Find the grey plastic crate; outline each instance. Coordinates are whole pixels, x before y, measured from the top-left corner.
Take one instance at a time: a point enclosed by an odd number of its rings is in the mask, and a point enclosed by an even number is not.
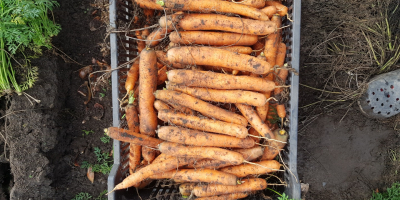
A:
[[[283,174],[286,183],[285,192],[290,198],[296,199],[300,199],[301,195],[300,184],[297,171],[297,147],[298,115],[298,93],[299,77],[290,72],[287,82],[290,86],[290,99],[287,104],[287,108],[289,140],[283,155],[283,159],[291,171],[286,170]],[[287,51],[286,62],[293,68],[299,71],[300,52],[300,32],[301,10],[301,0],[287,0],[283,2],[289,9],[288,14],[289,20],[284,16],[282,26],[289,26],[283,29],[283,40],[287,46]],[[108,196],[108,200],[133,199],[141,199],[145,200],[154,199],[180,199],[178,184],[165,180],[153,182],[147,189],[136,190],[134,187],[127,190],[120,190],[113,193]],[[137,55],[136,42],[122,34],[113,33],[110,35],[111,57],[111,65],[112,69],[136,57]],[[110,191],[128,175],[128,166],[129,144],[115,140],[113,141],[114,155],[114,164],[112,169],[108,178],[108,191]],[[118,98],[121,98],[124,93],[124,84],[126,73],[129,68],[121,68],[112,72],[113,125],[113,126],[118,127],[124,126],[124,122],[120,119],[124,112],[120,109]],[[131,0],[110,0],[110,23],[112,28],[118,28],[118,22],[122,22],[129,23],[133,17],[132,12],[132,4]],[[252,196],[245,199],[263,199],[259,196]]]

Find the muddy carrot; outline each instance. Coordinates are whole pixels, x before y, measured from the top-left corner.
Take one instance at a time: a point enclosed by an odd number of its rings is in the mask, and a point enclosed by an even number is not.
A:
[[[266,188],[267,187],[267,183],[264,179],[258,178],[253,178],[249,179],[243,179],[241,184],[234,186],[230,186],[215,184],[204,185],[200,185],[196,186],[193,190],[193,194],[198,197],[208,197],[218,195],[235,193],[244,192],[249,192],[253,191],[262,190]]]
[[[255,130],[262,136],[269,139],[274,139],[274,135],[270,129],[260,118],[257,114],[255,110],[255,109],[250,106],[243,104],[235,104],[236,106],[240,111],[246,118]]]
[[[125,107],[125,115],[127,123],[129,130],[133,131],[137,133],[139,132],[139,120],[137,111],[136,107],[131,104],[130,104]],[[141,155],[141,151],[142,147],[140,145],[136,145],[132,143],[130,144],[129,161],[129,170],[130,174],[132,174],[137,166],[140,164]]]
[[[163,67],[162,68],[158,70],[157,81],[157,85],[161,85],[161,84],[165,83],[165,82],[167,79],[167,67],[165,66]]]
[[[275,160],[266,160],[268,161],[255,162],[256,165],[248,164],[243,164],[235,166],[231,166],[220,169],[219,168],[220,171],[232,174],[238,177],[245,177],[249,175],[261,175],[273,172],[275,172],[280,169],[280,165],[281,166],[279,162]]]
[[[284,43],[280,43],[278,49],[276,60],[276,65],[280,66],[278,67],[283,67],[285,61],[286,53],[286,46]],[[279,69],[276,79],[279,79],[274,83],[277,85],[282,85],[279,83],[285,83],[286,80],[288,75],[288,70],[284,68],[280,68],[282,69]],[[274,91],[274,95],[277,96],[282,92],[282,88],[275,88]]]
[[[246,197],[250,194],[246,193],[232,193],[230,194],[226,194],[222,195],[212,196],[196,198],[196,200],[232,200],[241,199]]]
[[[266,60],[271,66],[275,66],[278,48],[278,47],[280,43],[280,32],[277,31],[268,35],[265,41],[265,45],[264,54],[266,58]],[[277,27],[280,28],[281,20],[280,16],[278,15],[274,15],[271,19],[271,21],[275,22]]]
[[[159,44],[163,38],[165,38],[168,33],[172,31],[165,28],[157,28],[147,36],[146,46],[147,44],[149,47],[153,47]]]
[[[130,68],[127,74],[127,78],[125,82],[125,88],[128,95],[135,87],[135,85],[139,77],[139,62],[138,60],[134,62]]]
[[[138,7],[149,9],[160,10],[164,10],[164,9],[161,5],[157,4],[154,0],[133,0],[140,6]]]
[[[172,32],[169,36],[170,40],[175,43],[188,45],[189,44],[197,44],[215,46],[237,45],[238,46],[250,46],[256,43],[258,39],[258,37],[254,35],[248,35],[236,33],[221,32],[201,31],[183,31],[179,32]]]
[[[128,130],[116,127],[110,127],[107,129],[105,129],[105,134],[106,132],[108,136],[112,138],[123,142],[127,142],[143,146],[147,146],[150,147],[155,148],[159,147],[157,146],[163,141],[158,139],[141,134]]]
[[[193,189],[197,184],[198,183],[184,183],[179,186],[179,191],[182,196],[190,196]]]
[[[267,145],[265,149],[264,150],[263,157],[262,155],[261,160],[270,160],[275,158],[284,147],[286,144],[288,137],[288,133],[283,129],[276,129],[275,131],[274,129],[275,140],[266,142]]]
[[[263,12],[270,18],[272,18],[273,15],[277,13],[277,8],[274,6],[268,6],[260,10]]]
[[[180,68],[180,69],[186,67],[182,64],[178,63],[172,63],[168,61],[167,54],[165,52],[161,51],[156,51],[157,59],[158,61],[164,65],[169,67]]]
[[[288,12],[288,7],[284,6],[283,4],[278,1],[266,1],[265,4],[267,6],[275,6],[277,10],[277,13],[281,16],[286,16]]]

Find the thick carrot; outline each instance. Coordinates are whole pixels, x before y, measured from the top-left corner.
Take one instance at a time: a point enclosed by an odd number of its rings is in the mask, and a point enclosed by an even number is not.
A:
[[[136,133],[139,132],[139,120],[137,111],[136,107],[131,104],[128,104],[125,108],[125,115],[127,123],[129,130],[136,132]],[[130,144],[129,161],[129,170],[130,174],[132,174],[137,166],[140,164],[141,155],[141,151],[142,147],[140,145],[136,145],[132,143]]]
[[[150,164],[134,173],[134,174],[130,175],[126,178],[113,189],[113,191],[127,188],[133,186],[138,186],[138,184],[152,175],[172,170],[180,166],[186,165],[194,161],[194,159],[190,158],[176,158],[174,157],[155,164]]]
[[[274,135],[270,129],[260,118],[257,114],[255,110],[255,109],[250,106],[243,104],[235,104],[236,106],[240,111],[246,118],[252,126],[260,135],[269,139],[274,139]]]
[[[137,166],[140,164],[141,158],[141,152],[142,146],[131,143],[129,149],[130,147],[129,154],[129,170],[130,174],[132,174]]]
[[[228,51],[240,54],[246,54],[248,55],[252,53],[253,51],[251,47],[239,46],[229,46],[225,47],[215,47],[213,48],[217,48],[225,50],[229,50]]]
[[[193,189],[197,184],[198,183],[184,183],[179,186],[179,191],[182,196],[190,196]]]
[[[265,7],[265,0],[241,0],[239,1],[235,1],[233,2],[249,6],[260,9],[261,8]]]
[[[214,170],[208,169],[196,169],[198,170],[190,169],[180,169],[173,177],[174,180],[178,182],[204,182],[217,184],[226,185],[236,185],[237,183],[237,177],[228,173],[226,173]]]
[[[160,10],[164,10],[164,9],[161,5],[157,4],[154,0],[133,0],[140,6],[138,7],[149,9]]]
[[[133,131],[128,130],[116,127],[110,127],[107,129],[105,129],[105,131],[109,137],[123,142],[127,142],[143,146],[147,146],[149,147],[156,148],[159,146],[158,145],[163,141],[158,139],[151,137],[142,134],[136,133]]]
[[[272,18],[273,15],[277,13],[277,8],[274,6],[268,6],[260,10],[263,12],[270,18]]]
[[[282,129],[276,129],[275,131],[274,129],[275,139],[277,141],[269,141],[265,144],[267,144],[267,146],[264,150],[263,156],[262,156],[261,160],[269,160],[273,159],[278,155],[280,151],[286,144],[288,137],[288,135],[286,131]]]
[[[167,53],[166,53],[162,51],[156,51],[157,59],[158,61],[164,65],[169,67],[180,68],[184,68],[185,66],[179,63],[173,63],[169,62],[168,58],[167,57]]]
[[[264,179],[258,178],[252,178],[250,179],[243,179],[241,184],[234,186],[226,186],[217,184],[201,185],[196,186],[193,190],[193,194],[198,197],[208,197],[218,195],[235,193],[244,192],[249,192],[253,191],[262,190],[266,188],[267,187],[267,183]]]
[[[197,169],[202,168],[217,169],[229,166],[232,166],[232,163],[224,161],[219,160],[207,159],[203,159],[198,161],[197,161],[192,164],[187,166],[188,168],[192,168]],[[256,147],[245,149],[233,149],[233,151],[237,152],[241,154],[242,154],[246,161],[251,161],[255,160],[263,155],[264,151],[262,147],[260,146],[256,146]]]
[[[153,164],[155,164],[163,161],[173,157],[173,156],[168,155],[164,154],[161,154],[155,158],[152,163]]]
[[[226,122],[238,124],[244,126],[248,124],[247,120],[242,116],[231,112],[227,110],[223,109],[184,93],[179,92],[170,90],[157,90],[154,94],[156,98],[172,104],[178,104],[189,108],[198,111],[204,115],[212,117]]]
[[[125,88],[128,95],[135,87],[135,85],[139,77],[139,62],[138,60],[134,62],[130,68],[127,74],[127,78],[125,82]]]
[[[229,74],[233,72],[235,70],[228,68],[223,67],[211,66],[204,66],[206,65],[200,67],[203,68],[197,71],[209,71],[223,73],[227,73]]]
[[[238,76],[219,73],[205,71],[185,70],[170,70],[167,75],[169,81],[178,84],[182,84],[191,87],[201,87],[217,89],[234,90],[234,89],[265,92],[272,91],[276,87],[274,81],[268,81],[262,78],[245,76]]]
[[[261,121],[265,121],[266,119],[269,106],[269,102],[267,102],[262,106],[257,106],[256,109],[257,113],[259,116],[261,120]],[[264,92],[262,93],[266,99],[269,99],[270,97],[271,92]]]
[[[203,131],[223,134],[232,136],[240,138],[246,138],[248,134],[246,127],[239,125],[224,122],[216,120],[206,119],[191,115],[188,115],[170,110],[160,110],[158,113],[158,118],[164,121],[167,121],[173,124],[180,126],[184,126],[189,128]]]
[[[243,34],[258,35],[266,35],[272,33],[277,29],[274,23],[270,21],[255,20],[251,19],[246,19],[238,17],[229,17],[224,15],[214,14],[186,14],[180,19],[176,20],[176,25],[185,30],[216,30]],[[165,27],[169,24],[173,24],[172,20],[168,22],[169,18],[164,16],[160,18],[159,23],[161,27]]]
[[[231,166],[220,169],[219,168],[220,171],[232,174],[238,177],[245,177],[249,175],[261,175],[269,173],[274,172],[280,169],[280,164],[278,161],[274,160],[266,160],[268,161],[255,162],[256,165],[248,164],[243,164],[235,166]]]
[[[224,161],[232,163],[232,165],[236,165],[241,164],[245,161],[242,155],[239,153],[220,148],[212,147],[205,147],[185,146],[180,144],[169,142],[164,142],[159,145],[159,150],[163,153],[174,156],[179,157],[190,158],[207,158]]]
[[[168,82],[166,86],[167,89],[172,90],[179,91],[195,97],[208,101],[218,102],[225,103],[243,103],[248,105],[257,106],[261,106],[265,105],[266,99],[264,95],[260,93],[248,91],[238,90],[220,90],[203,88],[193,87],[189,87],[178,85]]]
[[[195,113],[196,112],[191,109],[186,107],[185,107],[181,105],[175,104],[171,104],[171,105],[175,110],[188,115],[194,115]]]
[[[269,19],[267,15],[256,8],[227,1],[203,0],[163,0],[166,8],[178,10],[200,12],[209,11],[221,13],[229,13],[241,15],[252,19],[268,21]]]
[[[169,36],[170,40],[175,43],[188,45],[189,44],[197,44],[215,46],[235,45],[240,46],[250,46],[256,43],[258,39],[256,35],[248,35],[236,33],[220,32],[198,31],[182,31],[180,32],[172,32]]]
[[[255,145],[253,140],[248,137],[244,139],[233,137],[231,136],[215,134],[204,132],[178,127],[170,126],[164,126],[159,128],[157,132],[160,139],[168,141],[188,145],[201,146],[208,147],[206,146],[213,147],[223,147],[244,148],[249,148]]]
[[[168,33],[172,31],[172,30],[164,28],[158,28],[156,29],[148,35],[146,39],[147,39],[146,44],[148,46],[153,47],[157,45],[161,42],[161,40],[165,38]]]
[[[149,163],[151,163],[156,157],[157,151],[153,149],[146,146],[143,146],[142,149],[142,155],[143,159]]]
[[[285,61],[286,53],[286,46],[284,43],[280,43],[278,49],[276,60],[276,65],[280,66],[278,67],[283,67]],[[276,78],[280,81],[276,81],[275,84],[278,85],[282,85],[279,83],[283,82],[284,84],[286,80],[288,75],[288,70],[283,68],[281,69],[279,69],[277,77]],[[279,95],[282,91],[282,88],[275,88],[274,90],[274,94],[275,96]]]
[[[167,79],[167,67],[165,66],[163,67],[162,68],[158,70],[157,81],[157,85],[161,85],[161,84],[165,83],[165,82]]]
[[[155,180],[164,179],[172,179],[174,177],[178,170],[177,169],[173,169],[173,170],[165,172],[155,174],[150,176],[149,178],[152,179],[157,179]]]
[[[268,35],[265,41],[265,45],[264,54],[266,58],[266,60],[271,66],[275,66],[276,57],[277,55],[278,47],[280,43],[280,32],[277,31]],[[280,28],[281,20],[280,16],[278,15],[274,15],[271,19],[271,21],[275,22],[277,27]]]
[[[176,63],[196,65],[209,65],[229,68],[238,70],[243,71],[247,71],[252,72],[256,74],[265,74],[271,71],[271,65],[267,62],[256,58],[252,56],[243,54],[237,54],[223,49],[208,47],[202,47],[186,46],[184,47],[178,47],[168,50],[167,54],[168,60],[172,63]]]
[[[277,10],[277,13],[281,16],[286,16],[288,12],[288,8],[280,3],[279,1],[266,1],[265,4],[267,6],[275,6]]]
[[[226,194],[222,195],[212,196],[196,198],[196,200],[232,200],[241,199],[246,197],[250,194],[246,193],[232,193],[230,194]]]
[[[148,135],[153,136],[155,135],[155,131],[157,127],[157,115],[155,111],[153,106],[154,104],[155,98],[153,94],[156,90],[157,84],[157,72],[158,74],[156,54],[153,50],[144,49],[140,55],[139,74],[140,74],[139,81],[139,99],[140,121],[140,133]]]

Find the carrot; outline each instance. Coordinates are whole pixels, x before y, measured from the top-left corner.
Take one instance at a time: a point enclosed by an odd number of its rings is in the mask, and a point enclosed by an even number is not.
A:
[[[278,67],[283,67],[285,61],[286,53],[286,46],[284,43],[280,43],[278,49],[276,60],[276,65],[280,66]],[[286,80],[288,75],[288,70],[283,68],[279,69],[277,77],[276,78],[280,81],[276,81],[275,84],[277,85],[281,85],[280,83],[282,82],[283,84]],[[282,91],[282,88],[275,88],[274,90],[274,94],[275,96],[279,95]]]
[[[105,129],[105,134],[106,132],[108,136],[112,138],[123,142],[127,142],[143,146],[149,146],[147,147],[157,148],[158,146],[162,141],[158,139],[151,137],[142,134],[136,133],[133,131],[128,130],[116,127],[110,127],[107,129]]]
[[[157,127],[157,116],[153,106],[155,99],[153,94],[156,90],[157,84],[157,68],[156,61],[157,63],[156,54],[153,50],[148,50],[146,49],[142,51],[140,56],[139,71],[140,76],[139,79],[139,99],[140,121],[140,133],[148,135],[153,136],[155,135],[155,131]]]
[[[264,54],[266,58],[266,60],[271,66],[275,66],[275,64],[277,53],[278,47],[280,43],[280,32],[277,31],[268,35],[265,41],[265,45]],[[278,15],[274,15],[271,19],[271,21],[275,22],[277,27],[280,28],[281,20],[280,16]]]
[[[193,130],[178,127],[170,126],[164,126],[158,129],[158,137],[163,140],[187,145],[217,147],[224,147],[245,148],[249,148],[255,146],[254,142],[251,138],[247,138],[243,139],[225,135],[214,134],[210,133]]]
[[[148,147],[144,146],[142,148],[142,155],[143,159],[149,163],[151,163],[156,157],[157,151]]]
[[[198,31],[182,31],[180,32],[172,32],[169,36],[170,40],[175,43],[188,45],[191,44],[197,44],[215,46],[237,45],[238,46],[251,46],[257,42],[257,36],[253,35],[248,35],[236,33],[220,32]]]
[[[256,165],[248,164],[243,164],[235,166],[231,166],[220,169],[220,171],[232,174],[238,177],[245,177],[249,175],[261,175],[276,171],[280,169],[280,164],[278,161],[274,160],[266,160],[268,161],[255,162]]]
[[[260,10],[263,12],[271,19],[273,15],[277,13],[277,8],[274,6],[268,6]]]
[[[235,70],[228,68],[223,67],[211,66],[201,66],[202,70],[198,70],[201,71],[210,71],[214,72],[227,73],[231,73]]]
[[[253,51],[251,47],[239,46],[229,46],[225,47],[215,47],[213,48],[217,48],[225,50],[229,50],[228,51],[240,54],[246,54],[248,55],[252,53]]]
[[[278,104],[276,107],[278,116],[283,120],[286,116],[286,112],[285,105],[283,104]]]
[[[173,177],[174,180],[178,182],[183,182],[181,181],[190,182],[204,182],[217,184],[226,185],[236,185],[237,183],[237,177],[228,173],[226,173],[214,170],[208,169],[196,169],[198,170],[190,169],[180,169]]]
[[[139,120],[137,111],[135,106],[128,104],[125,108],[125,115],[127,123],[129,130],[136,132],[136,133],[139,132]],[[140,145],[136,145],[132,143],[130,144],[129,161],[129,170],[130,174],[132,174],[137,166],[140,164],[141,155],[141,151],[142,147]]]
[[[267,92],[272,90],[276,87],[274,82],[270,81],[266,81],[265,79],[256,77],[241,76],[237,76],[225,74],[210,72],[206,71],[184,70],[170,70],[167,75],[169,81],[178,84],[182,84],[191,87],[201,87],[217,89],[234,90],[234,89],[254,91]]]
[[[158,70],[157,81],[157,85],[161,85],[161,84],[165,83],[165,82],[167,79],[167,67],[165,66],[163,67],[162,68]]]
[[[173,66],[175,68],[184,68],[185,66],[179,63],[173,63],[172,65],[172,63],[168,61],[167,54],[165,52],[161,51],[156,51],[157,59],[158,61],[164,65],[169,67]]]
[[[245,5],[260,9],[261,8],[265,7],[265,0],[242,0],[238,1],[233,1],[236,3]]]
[[[155,10],[153,9],[145,9],[147,8],[143,9],[143,12],[146,18],[146,22],[149,23],[150,23],[152,18],[153,18]]]
[[[169,105],[164,102],[160,100],[155,100],[154,104],[154,108],[158,111],[168,109],[166,110],[171,109]]]
[[[153,47],[157,45],[161,42],[161,40],[165,38],[168,33],[172,31],[172,30],[164,28],[157,28],[147,36],[146,46]]]
[[[148,29],[149,25],[144,25],[144,29],[142,31],[142,35],[141,35],[143,39],[148,39],[146,38],[150,35],[150,31],[149,27]]]
[[[181,105],[175,104],[171,104],[171,105],[175,110],[188,115],[194,115],[195,113],[192,109],[185,107]]]
[[[141,154],[141,152],[142,146],[131,143],[130,145],[129,156],[129,170],[130,174],[132,174],[137,166],[140,164]]]
[[[267,6],[275,6],[277,10],[277,13],[281,16],[286,16],[288,12],[288,8],[280,3],[279,1],[266,1],[265,4]]]
[[[258,178],[253,178],[249,179],[246,179],[242,180],[242,184],[237,185],[233,186],[228,186],[215,184],[203,185],[199,185],[193,188],[193,194],[198,197],[206,197],[218,195],[235,193],[244,192],[249,192],[253,191],[262,190],[266,188],[267,187],[267,183],[264,179]]]
[[[265,104],[266,100],[265,95],[255,92],[239,90],[220,90],[203,88],[193,87],[189,87],[178,85],[168,82],[166,86],[167,89],[172,90],[179,91],[184,93],[206,101],[209,101],[225,103],[243,103],[249,105],[257,106],[261,106]]]
[[[288,136],[287,132],[283,129],[275,129],[274,132],[276,141],[268,141],[267,144],[268,145],[264,150],[263,157],[262,155],[261,160],[269,160],[273,159],[278,155],[280,151],[286,144],[288,137]]]
[[[260,53],[264,51],[265,45],[265,38],[259,38],[257,42],[253,45],[252,46],[253,51],[254,51],[256,56],[260,56],[258,55],[262,54]]]
[[[140,6],[138,7],[149,9],[160,10],[164,10],[164,9],[161,5],[157,4],[154,0],[133,0]]]
[[[269,102],[267,102],[262,106],[257,106],[256,109],[257,113],[261,120],[261,121],[265,121],[266,120],[269,104]],[[270,98],[270,93],[272,92],[264,92],[263,94],[266,99]]]
[[[165,172],[155,174],[150,176],[149,178],[152,179],[157,179],[155,180],[164,179],[172,179],[175,175],[177,173],[177,169],[173,169],[173,170]]]
[[[179,186],[179,191],[182,196],[190,196],[193,189],[197,184],[198,183],[184,183]]]
[[[268,21],[269,19],[267,15],[256,8],[227,1],[203,0],[163,0],[166,8],[174,9],[178,10],[200,12],[207,11],[211,11],[221,13],[229,13],[241,15],[252,19]]]
[[[125,82],[125,88],[128,95],[135,87],[135,85],[138,79],[139,75],[139,62],[138,60],[134,62],[130,68],[130,69],[127,74],[127,78]]]
[[[248,132],[250,136],[251,135],[256,136],[258,137],[253,137],[251,136],[252,139],[257,143],[259,143],[261,139],[260,137],[259,139],[260,135],[253,127],[251,127]]]
[[[268,126],[263,122],[257,114],[255,110],[250,106],[243,104],[235,104],[236,106],[240,111],[246,118],[250,123],[252,126],[260,135],[269,139],[274,139],[274,136],[272,132]]]
[[[153,164],[155,164],[163,161],[173,157],[173,156],[168,155],[164,154],[161,153],[161,154],[154,159],[152,163]]]
[[[231,52],[227,50],[209,47],[196,47],[186,46],[184,47],[178,47],[168,50],[167,54],[168,60],[172,63],[176,63],[196,65],[210,65],[235,69],[242,71],[247,71],[252,72],[258,74],[264,74],[268,73],[271,69],[271,65],[267,62],[256,58],[252,56],[243,54],[238,54]]]
[[[205,147],[185,146],[180,144],[169,142],[164,142],[159,145],[159,150],[163,153],[174,156],[179,157],[190,158],[188,157],[195,158],[208,158],[218,160],[220,160],[232,163],[232,165],[236,165],[241,164],[245,161],[242,155],[239,153],[220,148],[212,147]]]
[[[141,53],[141,52],[145,47],[146,46],[145,41],[142,40],[143,38],[141,34],[143,32],[139,31],[136,31],[135,34],[136,34],[136,38],[140,40],[137,40],[137,44],[138,52]]]
[[[169,171],[174,169],[180,166],[186,165],[194,161],[194,159],[188,158],[177,158],[173,157],[158,163],[154,164],[150,164],[134,173],[134,174],[130,175],[117,185],[115,187],[112,191],[123,189],[133,186],[138,186],[140,182],[146,179],[151,176],[151,175]]]
[[[255,160],[263,155],[263,148],[260,146],[254,146],[256,147],[249,148],[237,149],[233,149],[233,151],[237,152],[243,155],[244,159],[247,161],[251,161]]]
[[[266,35],[272,33],[276,30],[276,26],[273,22],[249,19],[246,19],[238,17],[229,17],[224,15],[214,14],[185,14],[184,17],[180,16],[181,19],[175,19],[175,21],[171,21],[171,19],[165,16],[161,17],[159,21],[160,27],[165,27],[170,24],[174,24],[185,30],[216,30],[243,34],[258,35]]]
[[[246,197],[250,194],[246,193],[232,193],[230,194],[226,194],[222,195],[212,196],[196,198],[196,200],[232,200],[241,199]]]
[[[184,13],[182,11],[178,11],[173,14],[165,16],[160,17],[159,21],[160,27],[165,28],[169,29],[167,30],[172,30],[174,31],[180,29],[179,25],[178,24],[180,20],[184,17]]]
[[[197,111],[203,114],[223,121],[237,124],[241,125],[246,126],[248,122],[244,117],[239,115],[223,109],[201,100],[186,94],[180,92],[169,90],[157,90],[154,94],[156,98],[172,104],[176,104],[184,106]]]
[[[164,121],[167,121],[173,124],[180,126],[184,126],[189,128],[203,131],[223,134],[232,136],[240,138],[246,138],[248,134],[246,127],[240,125],[229,123],[224,122],[216,120],[206,119],[200,118],[196,116],[188,115],[170,110],[160,110],[158,113],[158,118]]]

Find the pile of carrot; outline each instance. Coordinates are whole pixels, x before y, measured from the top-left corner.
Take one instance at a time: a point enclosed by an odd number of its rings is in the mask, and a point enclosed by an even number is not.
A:
[[[146,11],[146,17],[155,17],[154,10],[168,13],[160,16],[158,23],[159,27],[150,32],[147,28],[136,32],[137,38],[147,41],[138,41],[139,58],[130,68],[125,85],[129,102],[125,109],[128,129],[110,127],[105,130],[111,138],[130,143],[129,166],[130,175],[113,189],[118,190],[132,187],[143,188],[152,180],[163,179],[171,179],[180,184],[180,191],[183,196],[193,195],[201,199],[239,199],[267,188],[267,181],[258,176],[282,171],[282,164],[275,159],[286,144],[288,137],[283,124],[286,112],[282,96],[288,72],[284,65],[287,46],[282,41],[281,25],[282,17],[287,15],[288,8],[277,1],[254,0],[235,2],[219,0],[134,0],[132,1]],[[160,40],[171,41],[166,47],[160,48]]]

